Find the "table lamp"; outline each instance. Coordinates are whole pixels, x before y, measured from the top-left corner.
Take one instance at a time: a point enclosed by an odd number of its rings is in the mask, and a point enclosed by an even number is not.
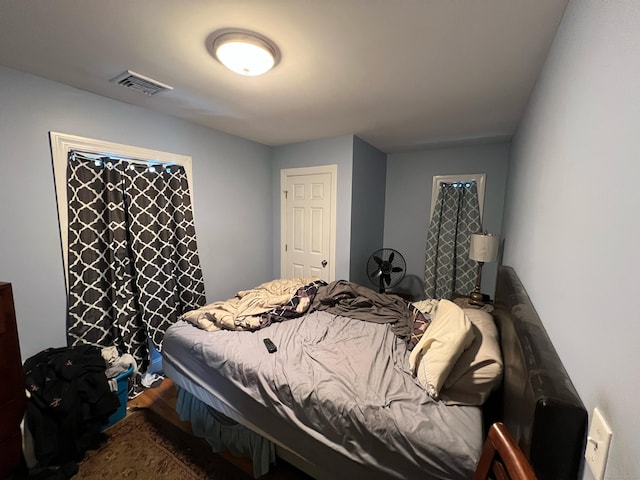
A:
[[[500,239],[499,235],[487,233],[483,233],[471,234],[469,257],[470,259],[478,262],[476,286],[469,296],[472,303],[482,305],[485,297],[480,291],[481,283],[482,270],[484,263],[497,261]]]

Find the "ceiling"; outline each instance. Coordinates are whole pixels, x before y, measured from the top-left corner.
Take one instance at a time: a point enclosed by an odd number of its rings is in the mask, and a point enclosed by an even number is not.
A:
[[[353,133],[386,153],[424,149],[436,145],[509,139],[516,129],[564,11],[566,0],[107,0],[0,0],[0,64],[111,98],[167,114],[271,146]],[[210,56],[204,42],[213,31],[230,27],[253,30],[273,40],[283,55],[277,67],[262,77],[244,77],[230,72]],[[108,82],[128,69],[174,87],[173,91],[147,96]]]

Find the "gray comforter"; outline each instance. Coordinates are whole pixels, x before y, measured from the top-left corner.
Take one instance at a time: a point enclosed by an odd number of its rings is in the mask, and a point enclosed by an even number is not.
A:
[[[316,311],[300,318],[272,325],[255,332],[225,331],[205,332],[185,322],[179,322],[168,329],[165,337],[163,355],[166,362],[196,383],[206,384],[208,377],[221,375],[236,388],[276,414],[289,428],[293,426],[337,452],[370,469],[374,478],[470,479],[482,447],[481,411],[475,407],[451,407],[432,400],[408,371],[408,352],[403,341],[392,333],[389,324],[372,323]],[[262,342],[268,336],[277,346],[278,352],[269,354]],[[277,440],[279,433],[266,426]],[[258,414],[253,420],[254,424],[261,422]],[[286,446],[289,439],[279,438]],[[336,472],[335,479],[343,476]]]
[[[392,323],[392,331],[401,338],[408,340],[410,336],[414,320],[414,316],[407,301],[397,296],[379,293],[369,288],[344,280],[338,280],[318,289],[311,306],[311,310],[320,310],[364,321],[379,323]]]

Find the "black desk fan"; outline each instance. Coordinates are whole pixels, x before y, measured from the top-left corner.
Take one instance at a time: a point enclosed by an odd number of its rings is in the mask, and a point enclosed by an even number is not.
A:
[[[380,293],[384,293],[387,288],[392,288],[401,282],[405,275],[406,269],[406,263],[404,257],[396,250],[387,248],[383,248],[376,251],[370,256],[367,262],[367,276],[372,283],[378,287]]]

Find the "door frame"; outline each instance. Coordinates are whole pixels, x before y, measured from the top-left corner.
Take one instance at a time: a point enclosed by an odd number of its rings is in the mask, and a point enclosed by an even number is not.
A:
[[[335,280],[336,239],[337,235],[337,179],[338,167],[336,163],[331,165],[325,165],[309,167],[290,168],[280,169],[280,223],[281,227],[280,232],[280,277],[284,277],[284,273],[286,269],[287,252],[285,251],[287,227],[287,217],[285,197],[286,193],[285,188],[287,184],[287,178],[291,176],[322,174],[329,174],[331,181],[330,233],[330,240],[328,260],[329,276],[330,281]]]

